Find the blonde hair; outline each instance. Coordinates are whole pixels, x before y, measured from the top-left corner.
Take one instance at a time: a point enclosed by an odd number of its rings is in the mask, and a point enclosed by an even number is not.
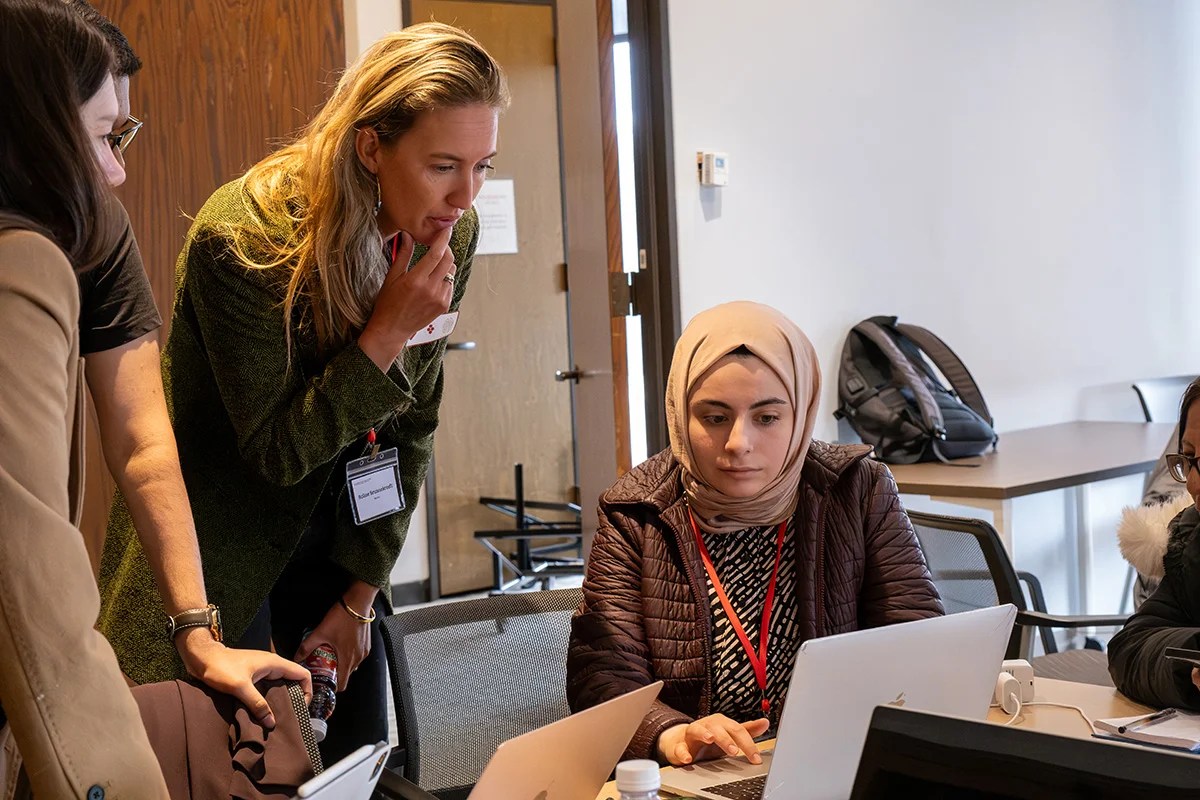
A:
[[[291,272],[284,302],[285,333],[290,357],[294,326],[312,325],[319,351],[330,352],[348,344],[367,323],[389,265],[382,252],[375,215],[377,179],[360,161],[355,146],[358,130],[373,127],[382,143],[392,142],[412,128],[421,113],[441,108],[481,104],[500,110],[508,104],[507,84],[500,66],[475,39],[457,28],[433,22],[418,24],[386,36],[369,48],[342,76],[332,96],[295,142],[257,163],[243,177],[248,218],[227,226],[235,255],[249,267],[264,269],[290,264]]]

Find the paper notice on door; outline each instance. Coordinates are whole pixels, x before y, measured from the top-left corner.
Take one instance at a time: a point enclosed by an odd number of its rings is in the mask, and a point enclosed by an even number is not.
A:
[[[480,221],[480,239],[475,253],[482,255],[491,254],[512,254],[518,252],[515,212],[514,181],[510,179],[492,179],[485,182],[475,201],[475,205]]]

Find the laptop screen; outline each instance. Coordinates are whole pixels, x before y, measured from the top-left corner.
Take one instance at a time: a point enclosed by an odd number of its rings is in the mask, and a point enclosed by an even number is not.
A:
[[[1145,747],[1050,735],[988,723],[883,706],[874,711],[852,792],[852,800],[876,800],[904,796],[977,800],[997,798],[1138,798],[1168,800],[1200,796],[1200,759]]]

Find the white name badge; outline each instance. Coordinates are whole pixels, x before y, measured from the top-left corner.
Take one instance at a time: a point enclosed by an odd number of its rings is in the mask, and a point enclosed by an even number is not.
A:
[[[428,343],[448,337],[455,329],[459,313],[455,311],[441,315],[409,339],[406,343],[406,347]]]
[[[350,461],[347,465],[347,484],[354,521],[358,525],[395,513],[406,508],[398,470],[398,452],[396,448],[390,448],[372,456],[368,456]]]

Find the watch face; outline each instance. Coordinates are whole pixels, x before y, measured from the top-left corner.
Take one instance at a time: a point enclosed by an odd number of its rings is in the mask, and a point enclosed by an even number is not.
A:
[[[221,619],[219,609],[215,606],[210,606],[210,628],[215,640],[219,643],[223,640]]]

